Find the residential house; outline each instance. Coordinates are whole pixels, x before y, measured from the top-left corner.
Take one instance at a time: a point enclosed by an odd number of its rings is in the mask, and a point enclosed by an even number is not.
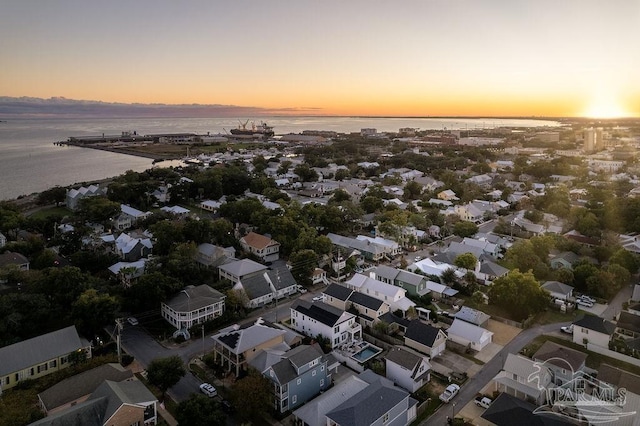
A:
[[[198,265],[204,268],[213,268],[237,259],[235,259],[235,248],[231,246],[225,248],[208,243],[203,243],[198,245],[195,260]]]
[[[234,371],[236,376],[240,375],[240,370],[247,370],[247,361],[249,361],[259,354],[261,349],[278,349],[284,351],[290,349],[285,340],[286,331],[274,325],[259,318],[253,323],[245,324],[241,326],[236,324],[222,329],[211,338],[214,340],[213,352],[215,361],[226,367],[229,372]]]
[[[399,310],[405,313],[412,307],[415,307],[415,303],[406,297],[406,290],[393,285],[384,283],[362,274],[356,273],[353,277],[345,282],[346,286],[358,292],[363,293],[386,302],[391,310],[395,311]]]
[[[331,233],[328,233],[327,236],[331,241],[333,245],[344,249],[353,255],[357,253],[360,256],[369,261],[377,262],[383,260],[385,256],[387,248],[380,244],[373,242],[373,243],[369,240],[364,241]]]
[[[186,208],[180,206],[174,205],[176,206],[166,206],[161,208],[160,210],[167,213],[180,218],[184,218],[188,216],[190,212],[190,210]]]
[[[29,260],[25,256],[20,253],[8,251],[0,255],[0,269],[6,267],[13,265],[23,272],[29,270],[30,264]]]
[[[573,426],[576,424],[571,420],[559,415],[541,415],[535,410],[539,407],[531,403],[515,397],[508,393],[501,393],[482,414],[481,417],[492,425],[499,426],[525,425],[530,426]]]
[[[234,290],[242,291],[247,297],[247,302],[246,307],[254,308],[269,303],[275,299],[280,299],[292,295],[297,292],[297,283],[284,262],[279,262],[263,272],[244,277],[233,285]]]
[[[7,241],[7,239],[5,235],[0,232],[0,248],[4,247],[6,245]]]
[[[50,415],[82,402],[88,399],[92,392],[96,390],[100,384],[107,380],[118,382],[126,380],[133,380],[134,376],[132,371],[123,367],[118,363],[109,363],[75,375],[61,381],[42,392],[38,394],[38,404],[46,415]]]
[[[150,238],[144,235],[144,238],[131,236],[126,233],[121,233],[115,240],[115,253],[127,262],[134,262],[149,256],[152,252],[153,244]]]
[[[446,285],[442,284],[432,281],[427,281],[426,287],[429,292],[435,300],[439,300],[452,297],[456,295],[458,291]]]
[[[311,401],[299,408],[293,413],[296,424],[303,424],[308,426],[345,425],[408,425],[415,419],[417,402],[404,391],[394,386],[391,381],[374,373],[370,370],[366,370],[357,376],[350,376]],[[403,392],[402,400],[398,392]],[[380,388],[389,389],[388,393]]]
[[[412,264],[407,267],[407,270],[414,272],[419,271],[423,274],[428,276],[429,275],[440,277],[443,273],[449,269],[453,269],[456,275],[460,278],[464,276],[462,272],[457,270],[458,268],[454,265],[446,263],[442,263],[436,262],[432,259],[426,258]]]
[[[415,392],[430,381],[431,365],[426,356],[403,346],[396,346],[389,350],[385,358],[385,376],[399,386],[411,393]]]
[[[28,379],[35,379],[55,372],[69,366],[70,362],[69,358],[70,354],[82,351],[91,359],[91,344],[79,336],[74,325],[45,334],[7,346],[0,348],[0,390],[13,388],[21,381]]]
[[[291,328],[308,336],[313,337],[320,335],[329,340],[332,348],[334,348],[354,340],[358,340],[362,338],[362,327],[356,320],[356,316],[352,314],[321,302],[308,302],[302,299],[297,299],[291,306]]]
[[[484,327],[487,325],[490,318],[490,315],[478,310],[471,308],[467,306],[463,306],[455,315],[454,317],[461,320],[479,327]]]
[[[258,234],[254,232],[251,232],[240,239],[240,244],[245,251],[253,254],[258,257],[264,262],[271,262],[279,259],[279,255],[280,243],[267,236]]]
[[[477,279],[481,281],[486,285],[490,285],[494,280],[498,278],[508,274],[509,270],[494,262],[485,258],[481,257],[479,263],[476,268],[473,272]]]
[[[565,251],[553,257],[550,261],[550,265],[552,269],[559,269],[564,268],[572,270],[574,265],[580,260],[580,256],[575,253],[569,251]]]
[[[199,207],[204,210],[211,212],[216,212],[224,202],[222,201],[209,200],[205,200],[200,203]]]
[[[402,288],[409,294],[413,296],[422,296],[428,293],[428,290],[426,286],[427,280],[425,276],[408,271],[391,267],[384,265],[378,265],[370,274],[373,278],[384,283],[393,285]]]
[[[573,297],[573,287],[558,281],[547,281],[541,285],[542,289],[546,290],[550,295],[552,299],[559,299],[565,301],[570,301]]]
[[[560,386],[574,379],[576,373],[583,372],[585,365],[587,354],[558,344],[551,341],[546,341],[531,358],[535,361],[549,369],[552,374],[552,381],[555,385]]]
[[[468,203],[464,205],[458,205],[454,207],[454,211],[462,220],[476,223],[480,223],[484,220],[485,211],[479,208],[475,205],[471,203]]]
[[[330,284],[329,283],[326,273],[326,271],[320,268],[314,268],[311,279],[313,285],[319,284],[322,283],[326,285]]]
[[[389,311],[389,305],[381,300],[363,293],[353,291],[348,299],[349,305],[349,309],[355,308],[357,311],[359,320],[362,325],[372,327],[377,321],[378,323],[380,317]]]
[[[354,291],[354,290],[345,286],[338,284],[333,283],[323,290],[322,294],[324,298],[323,302],[327,304],[342,310],[345,311],[349,309],[349,298]]]
[[[450,190],[445,190],[440,192],[437,194],[437,198],[442,200],[449,201],[457,201],[460,199],[455,195],[457,194],[453,191],[449,189]]]
[[[135,225],[140,221],[150,216],[152,212],[143,212],[128,205],[121,204],[121,214],[115,219],[114,223],[115,229],[122,230],[127,229]]]
[[[395,241],[377,236],[373,238],[368,236],[359,235],[355,238],[357,240],[380,245],[380,246],[384,247],[385,254],[388,259],[392,258],[398,255],[402,252],[402,247]]]
[[[147,259],[141,259],[134,262],[118,262],[107,269],[122,283],[123,287],[127,288],[131,286],[133,281],[134,281],[143,275],[146,267]]]
[[[608,348],[610,339],[616,328],[615,324],[603,318],[592,315],[585,315],[581,318],[573,323],[573,333],[572,338],[573,342],[582,345],[593,344],[604,348]]]
[[[404,345],[414,349],[422,353],[429,355],[430,359],[438,356],[445,350],[447,335],[443,330],[424,323],[418,320],[413,320],[408,325],[404,337]]]
[[[492,340],[493,333],[487,330],[486,329],[460,319],[456,318],[447,330],[448,339],[453,342],[476,351],[480,351],[486,347]]]
[[[614,394],[616,397],[623,391],[625,395],[624,398],[624,405],[615,407],[609,405],[609,409],[615,413],[634,413],[634,415],[628,416],[620,416],[615,423],[616,426],[636,426],[640,425],[640,419],[636,413],[640,413],[640,376],[607,364],[602,363],[598,370],[598,381],[612,386]]]
[[[503,369],[493,378],[494,390],[498,392],[502,392],[510,395],[533,403],[540,406],[546,402],[546,389],[552,384],[552,374],[548,368],[524,356],[509,353],[504,363]]]
[[[275,397],[275,407],[281,414],[297,408],[327,389],[331,384],[331,376],[328,371],[328,362],[321,349],[316,345],[301,345],[284,353],[281,360],[268,367],[263,373],[274,385],[273,389]]]
[[[479,175],[473,176],[467,179],[466,178],[466,182],[475,184],[479,186],[484,189],[489,189],[493,180],[494,179],[490,176],[486,174],[483,174]]]
[[[118,382],[106,380],[90,395],[89,399],[30,424],[34,426],[80,425],[87,426],[125,426],[136,425],[141,426],[156,425],[158,420],[157,411],[157,399],[145,386],[142,382],[135,380]]]
[[[341,426],[362,425],[384,425],[397,426],[410,424],[417,416],[416,408],[417,402],[406,391],[394,386],[391,382],[381,378],[380,380],[374,381],[367,387],[326,414],[327,425]]]
[[[242,259],[240,260],[234,261],[218,266],[219,275],[220,279],[226,279],[233,283],[236,283],[244,278],[264,273],[269,267],[249,259]]]
[[[616,324],[616,331],[621,334],[627,337],[636,338],[640,337],[640,315],[635,315],[627,311],[621,311],[618,317],[618,320]]]
[[[222,315],[225,308],[225,295],[205,284],[198,286],[189,285],[168,301],[161,304],[161,313],[164,319],[178,330],[183,329],[189,329],[195,325],[211,320]]]
[[[66,205],[70,210],[74,211],[78,209],[79,205],[81,199],[88,197],[103,195],[106,195],[106,188],[101,188],[95,185],[91,185],[88,187],[81,187],[77,189],[73,189],[67,190],[66,197]]]

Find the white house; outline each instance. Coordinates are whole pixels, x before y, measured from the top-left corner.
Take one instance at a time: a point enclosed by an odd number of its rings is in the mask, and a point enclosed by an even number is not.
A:
[[[351,279],[345,282],[346,286],[358,292],[366,294],[387,303],[391,311],[402,310],[400,311],[405,312],[410,308],[417,305],[407,297],[405,289],[380,281],[362,274],[356,273]]]
[[[205,200],[200,203],[200,208],[207,211],[214,212],[218,210],[223,203],[219,201],[211,200]]]
[[[500,392],[504,392],[510,395],[523,400],[532,400],[538,405],[543,405],[546,401],[546,390],[552,382],[552,375],[549,369],[530,359],[521,355],[516,355],[509,353],[504,363],[503,369],[493,378],[494,390]]]
[[[581,345],[585,345],[588,343],[608,349],[610,339],[616,328],[615,324],[602,318],[592,315],[585,315],[584,317],[578,320],[573,323],[573,342]]]
[[[186,217],[190,212],[190,210],[180,206],[174,205],[176,206],[166,206],[161,208],[160,210],[178,217]]]
[[[247,307],[253,308],[265,305],[275,299],[280,299],[292,295],[297,292],[297,284],[291,273],[284,263],[282,262],[271,269],[266,270],[259,274],[255,274],[241,278],[233,287],[234,290],[242,290],[247,297]]]
[[[490,343],[492,342],[493,333],[483,328],[462,320],[456,318],[447,331],[449,340],[459,344],[465,347],[469,347],[476,351],[480,351]]]
[[[426,355],[421,354],[409,348],[401,346],[395,346],[387,354],[385,358],[386,377],[391,380],[397,385],[412,393],[416,391],[430,381],[431,366]]]
[[[566,301],[573,297],[573,287],[558,281],[546,281],[541,287],[549,293],[553,299],[558,299]]]
[[[188,329],[197,324],[211,320],[222,315],[224,311],[226,296],[207,285],[204,284],[199,286],[188,286],[172,298],[165,303],[161,303],[161,312],[164,319],[177,329]]]
[[[280,243],[266,236],[251,232],[240,239],[240,243],[243,249],[244,250],[257,256],[264,262],[271,262],[279,259],[279,253]]]
[[[291,305],[291,327],[295,330],[311,337],[320,335],[329,339],[332,349],[353,340],[358,340],[362,338],[362,330],[361,326],[357,321],[356,316],[352,314],[321,302],[308,302],[302,299],[298,299]]]

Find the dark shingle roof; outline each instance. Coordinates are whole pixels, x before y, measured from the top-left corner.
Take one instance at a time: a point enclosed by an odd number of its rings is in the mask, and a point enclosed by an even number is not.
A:
[[[558,416],[534,414],[533,411],[537,408],[535,405],[512,396],[507,393],[501,393],[481,416],[484,419],[498,426],[511,426],[515,425],[528,426],[564,426],[573,425],[572,422],[565,421]]]
[[[387,312],[379,317],[380,320],[386,322],[387,324],[391,324],[395,323],[406,328],[410,323],[411,321],[405,318],[402,318],[396,315],[391,312]]]
[[[617,322],[617,326],[623,329],[632,331],[636,333],[640,333],[640,316],[632,314],[626,311],[622,311],[619,316],[619,318]]]
[[[598,380],[605,382],[617,388],[623,388],[637,395],[640,395],[640,377],[636,375],[612,366],[603,363],[598,370]]]
[[[441,329],[425,324],[418,320],[415,320],[410,322],[405,333],[405,338],[407,338],[432,348],[432,346]]]
[[[574,325],[605,334],[611,335],[615,329],[615,324],[602,318],[592,315],[586,315],[573,323]]]
[[[335,298],[342,301],[346,301],[353,292],[353,290],[338,284],[332,283],[327,288],[323,290],[323,293],[327,295]]]
[[[369,309],[374,309],[372,310],[378,311],[384,302],[371,296],[361,293],[357,292],[353,292],[349,298],[349,300],[355,304],[363,306]]]
[[[328,326],[334,326],[342,315],[343,311],[332,306],[320,302],[312,303],[299,299],[292,304],[291,308]]]
[[[537,361],[547,361],[552,364],[565,369],[568,362],[573,372],[579,371],[583,367],[587,357],[586,353],[571,349],[550,341],[546,341],[533,356],[532,358]]]
[[[269,284],[262,273],[257,275],[255,275],[241,279],[242,285],[250,301],[251,300],[264,296],[273,292]]]
[[[208,285],[204,284],[199,286],[188,286],[173,297],[173,298],[166,302],[167,305],[177,312],[191,312],[219,302],[225,298],[223,294]]]

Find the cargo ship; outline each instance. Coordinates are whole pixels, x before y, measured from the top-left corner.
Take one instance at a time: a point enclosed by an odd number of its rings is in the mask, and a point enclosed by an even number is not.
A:
[[[267,123],[261,121],[259,125],[256,125],[253,121],[250,128],[247,127],[249,120],[244,122],[240,122],[240,125],[236,128],[230,130],[231,134],[238,137],[247,138],[261,139],[266,140],[274,136],[273,126],[268,126]]]

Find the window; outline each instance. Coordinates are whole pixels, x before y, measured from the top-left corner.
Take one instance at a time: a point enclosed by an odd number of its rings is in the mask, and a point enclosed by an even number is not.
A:
[[[50,362],[50,367],[53,368],[57,367],[57,360],[54,360]]]
[[[339,331],[339,326],[338,326],[334,328],[334,333],[338,333]]]
[[[292,404],[295,404],[297,401],[297,395],[293,395],[292,398]]]
[[[10,383],[10,376],[6,376],[5,381],[5,385],[7,385],[7,387]]]
[[[383,423],[388,423],[389,419],[389,413],[385,413],[383,416]]]
[[[317,371],[315,370],[312,371],[312,376],[316,376]]]
[[[324,379],[321,379],[320,382],[320,386],[324,386]]]
[[[297,381],[297,385],[300,385],[301,383],[301,378],[298,378]],[[294,399],[293,403],[295,403],[295,397],[294,395]]]
[[[324,371],[324,365],[322,365],[320,369],[322,371]]]

